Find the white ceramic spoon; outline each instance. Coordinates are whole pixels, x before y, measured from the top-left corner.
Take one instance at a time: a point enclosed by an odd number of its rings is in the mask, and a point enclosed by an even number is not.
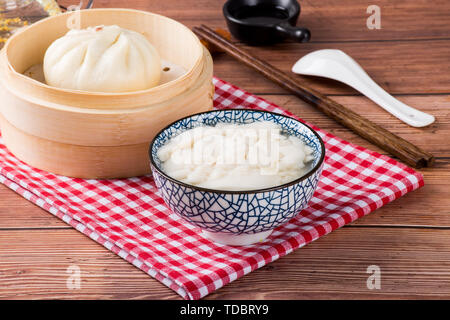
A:
[[[372,80],[369,76],[356,61],[340,50],[326,49],[312,52],[306,55],[297,61],[291,70],[296,74],[319,76],[333,79],[344,83],[352,87],[363,94],[389,112],[401,120],[410,125],[416,127],[423,127],[432,123],[436,120],[432,115],[422,112],[407,105],[398,100],[389,94]]]

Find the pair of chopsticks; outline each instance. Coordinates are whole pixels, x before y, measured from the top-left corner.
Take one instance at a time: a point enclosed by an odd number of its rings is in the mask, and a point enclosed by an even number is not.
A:
[[[341,124],[350,129],[362,137],[393,155],[396,156],[407,164],[416,168],[429,167],[433,165],[434,161],[434,156],[396,135],[381,127],[373,122],[311,88],[304,85],[297,79],[266,62],[253,56],[248,52],[237,46],[218,33],[203,24],[201,27],[194,27],[193,30],[196,35],[262,74],[262,75],[290,91],[303,100],[313,105],[318,109]]]

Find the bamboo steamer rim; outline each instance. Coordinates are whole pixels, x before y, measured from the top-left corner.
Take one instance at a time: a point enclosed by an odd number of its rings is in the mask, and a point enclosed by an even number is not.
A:
[[[160,125],[163,118],[171,113],[172,117],[169,122],[186,115],[185,111],[193,113],[204,111],[206,106],[213,108],[214,85],[212,81],[213,69],[213,62],[210,53],[204,47],[205,63],[200,79],[195,84],[182,94],[174,97],[167,101],[144,108],[121,110],[100,110],[76,108],[64,106],[60,108],[52,108],[48,105],[35,104],[24,98],[13,95],[8,89],[6,84],[0,87],[0,98],[7,102],[9,98],[25,102],[18,104],[10,101],[4,109],[0,104],[0,114],[13,126],[29,135],[51,141],[80,146],[117,146],[142,143],[153,138],[153,127]]]
[[[111,145],[107,144],[93,145],[81,145],[66,143],[59,140],[53,140],[28,133],[14,126],[0,113],[0,120],[4,135],[4,143],[15,156],[28,164],[37,168],[58,174],[77,178],[94,179],[126,178],[150,173],[150,166],[148,160],[148,149],[150,141],[159,130],[168,123],[160,122],[150,129],[153,133],[144,140],[140,139],[117,145],[118,141]],[[208,51],[204,49],[206,60],[202,76],[203,80],[195,83],[205,88],[201,92],[201,102],[196,96],[193,103],[188,103],[186,108],[172,108],[178,114],[175,118],[181,118],[194,113],[207,111],[213,109],[213,103],[212,99],[214,86],[211,80],[213,64],[212,59]],[[14,105],[10,105],[8,109],[14,109]],[[37,118],[30,117],[32,122]],[[144,116],[139,118],[152,119]],[[58,111],[64,115],[66,112]],[[147,112],[152,110],[148,107]],[[178,95],[176,99],[182,98]],[[8,95],[11,93],[4,92]]]
[[[29,94],[38,93],[39,96],[52,96],[58,100],[64,100],[57,103],[89,109],[90,105],[77,104],[72,104],[66,97],[71,96],[77,99],[88,99],[96,98],[100,101],[108,98],[112,101],[119,99],[126,100],[132,98],[135,102],[132,108],[145,106],[161,100],[156,97],[168,90],[178,87],[178,92],[174,92],[175,95],[182,92],[190,85],[195,82],[203,68],[204,61],[203,46],[197,36],[187,27],[175,20],[159,14],[140,10],[115,8],[100,8],[98,9],[79,10],[80,14],[109,13],[126,13],[152,16],[167,22],[172,23],[185,30],[191,35],[194,42],[198,47],[198,56],[193,66],[183,75],[178,78],[171,81],[148,89],[128,92],[95,92],[54,87],[31,78],[15,70],[10,61],[8,55],[11,50],[11,46],[15,45],[22,35],[32,29],[56,19],[62,19],[75,13],[73,12],[68,12],[55,16],[48,17],[20,30],[10,37],[3,48],[3,57],[6,63],[6,76],[9,83],[17,86],[26,92],[20,92],[21,95],[28,93]],[[127,109],[128,105],[115,106],[105,102],[106,106],[97,105],[93,108],[104,109]]]
[[[201,61],[199,76],[194,83],[180,94],[150,105],[138,106],[130,108],[114,108],[110,109],[98,108],[98,109],[73,106],[51,102],[36,97],[32,95],[28,95],[21,92],[10,86],[10,84],[0,77],[0,85],[4,86],[7,91],[16,97],[20,97],[21,100],[38,105],[41,107],[76,114],[108,115],[128,115],[128,114],[145,112],[164,104],[168,104],[171,101],[179,98],[186,93],[199,86],[199,84],[204,82],[208,76],[212,79],[212,74],[213,64],[211,55],[207,49],[202,44],[203,50],[203,58]],[[2,67],[2,58],[5,54],[3,50],[0,53],[0,76],[4,67]]]

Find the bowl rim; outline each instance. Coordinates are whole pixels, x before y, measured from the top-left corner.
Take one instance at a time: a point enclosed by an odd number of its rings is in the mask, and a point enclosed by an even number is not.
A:
[[[314,174],[321,168],[325,158],[326,150],[323,140],[317,132],[308,125],[292,117],[278,113],[269,111],[244,108],[240,108],[238,109],[232,109],[212,110],[193,114],[176,120],[169,124],[159,131],[152,140],[149,147],[149,154],[152,171],[155,170],[166,179],[174,183],[181,185],[185,187],[204,192],[226,194],[251,194],[275,191],[281,189],[297,184],[302,181],[305,180]],[[226,111],[245,111],[259,113],[266,113],[291,119],[306,127],[317,137],[321,147],[322,152],[318,162],[316,164],[308,173],[292,181],[279,185],[260,189],[235,191],[233,190],[224,190],[201,187],[186,183],[171,177],[157,166],[152,154],[152,150],[155,143],[160,134],[176,123],[178,122],[192,117],[215,112],[223,112]]]

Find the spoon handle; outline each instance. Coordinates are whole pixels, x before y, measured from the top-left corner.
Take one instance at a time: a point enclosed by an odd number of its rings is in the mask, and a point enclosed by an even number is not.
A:
[[[409,106],[400,101],[388,93],[373,80],[363,69],[357,62],[348,56],[347,57],[352,60],[350,62],[347,66],[349,67],[351,72],[346,74],[346,83],[363,94],[367,97],[398,118],[408,124],[415,127],[421,127],[426,126],[434,122],[435,120],[434,116],[423,112]]]
[[[434,116],[418,110],[407,105],[397,99],[388,93],[376,83],[370,77],[356,61],[342,51],[338,50],[325,49],[313,52],[300,59],[294,66],[292,70],[296,73],[330,78],[344,83],[352,87],[373,101],[399,119],[414,127],[423,127],[435,122]]]

